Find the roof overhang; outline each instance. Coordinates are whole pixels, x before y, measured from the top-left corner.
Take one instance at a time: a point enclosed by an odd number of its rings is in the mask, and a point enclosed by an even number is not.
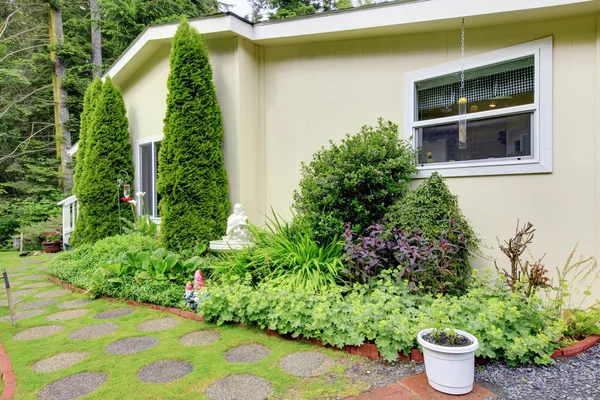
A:
[[[474,27],[564,17],[600,11],[600,0],[506,0],[498,1],[478,0],[398,0],[393,2],[335,11],[288,19],[269,21],[254,24],[230,12],[217,14],[190,20],[190,24],[209,40],[226,37],[241,37],[260,45],[274,45],[297,42],[324,41],[452,29],[458,29],[461,18],[466,18],[469,27]],[[159,47],[169,43],[176,32],[178,23],[167,23],[146,28],[107,71],[105,75],[119,80],[124,79],[141,66]]]

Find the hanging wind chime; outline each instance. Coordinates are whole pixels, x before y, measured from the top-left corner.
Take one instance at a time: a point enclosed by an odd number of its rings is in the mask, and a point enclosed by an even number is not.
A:
[[[464,18],[462,19],[461,36],[461,78],[459,95],[458,106],[458,116],[459,128],[458,132],[459,144],[459,149],[467,149],[467,122],[466,118],[467,110],[467,99],[465,93],[465,78],[464,69],[465,47],[465,27]]]

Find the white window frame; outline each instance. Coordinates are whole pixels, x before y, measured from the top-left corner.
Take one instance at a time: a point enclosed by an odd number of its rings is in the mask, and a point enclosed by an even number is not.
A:
[[[532,157],[518,159],[518,157],[492,160],[478,160],[425,164],[417,164],[418,178],[430,176],[435,171],[444,176],[468,176],[549,173],[552,171],[552,36],[541,39],[474,56],[464,59],[464,69],[469,70],[534,55],[535,82],[534,91],[534,103],[467,114],[467,136],[469,129],[468,121],[529,112],[533,112],[532,122],[531,143]],[[420,121],[416,120],[416,106],[417,100],[416,83],[422,81],[447,75],[461,71],[461,60],[457,60],[407,73],[405,73],[404,108],[405,121],[404,126],[405,138],[413,144],[413,148],[417,150],[417,128],[459,121],[457,116]]]
[[[138,139],[136,143],[136,153],[135,158],[136,162],[135,169],[135,186],[136,192],[140,191],[142,179],[142,156],[141,147],[145,145],[151,144],[152,148],[152,176],[157,177],[156,165],[157,165],[155,157],[156,156],[155,147],[156,143],[164,140],[162,135],[155,136]],[[156,188],[156,179],[152,179],[153,204],[155,205],[157,214],[158,215],[157,193]],[[161,218],[157,216],[151,216],[151,220],[157,224],[160,224]],[[142,214],[141,204],[139,201],[136,207],[138,215]]]

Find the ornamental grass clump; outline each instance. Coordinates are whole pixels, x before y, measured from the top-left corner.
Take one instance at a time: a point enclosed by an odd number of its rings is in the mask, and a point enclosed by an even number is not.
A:
[[[377,127],[363,126],[358,134],[348,135],[338,144],[330,141],[329,148],[323,148],[314,154],[311,163],[302,163],[302,176],[298,190],[294,192],[294,207],[297,213],[296,223],[305,228],[318,243],[325,244],[335,237],[341,237],[344,231],[344,224],[350,222],[357,232],[361,232],[372,224],[381,220],[393,202],[401,198],[407,193],[412,174],[416,172],[414,151],[409,143],[399,139],[400,135],[397,125],[379,118]]]

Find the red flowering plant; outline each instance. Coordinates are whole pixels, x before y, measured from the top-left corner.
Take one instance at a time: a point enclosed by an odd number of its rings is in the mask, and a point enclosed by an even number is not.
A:
[[[60,231],[45,233],[44,238],[46,242],[50,242],[61,241],[62,239],[62,234]]]

